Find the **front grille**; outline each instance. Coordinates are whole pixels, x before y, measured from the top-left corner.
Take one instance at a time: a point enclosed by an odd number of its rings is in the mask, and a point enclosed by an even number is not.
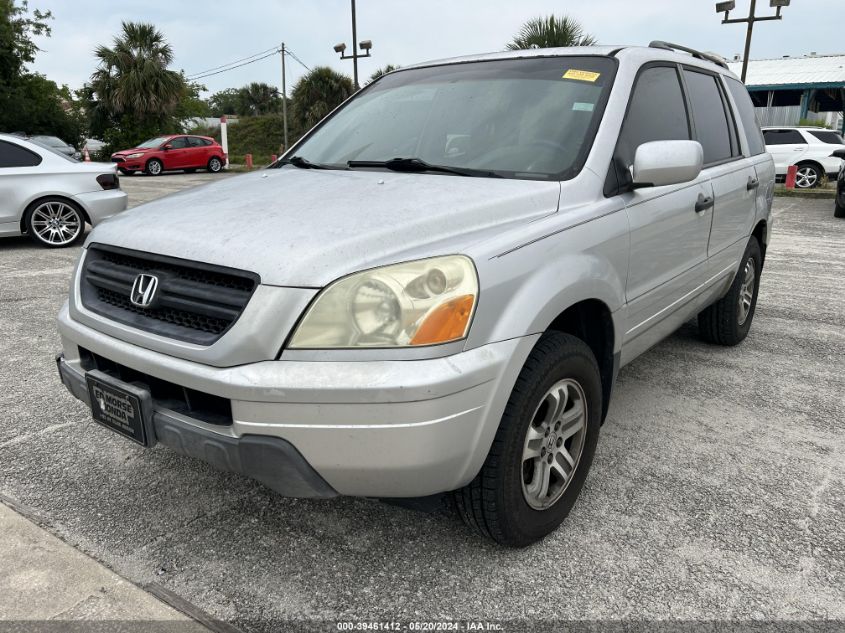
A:
[[[219,339],[235,322],[243,311],[260,280],[257,275],[247,272],[107,246],[94,244],[89,247],[83,266],[81,281],[82,303],[87,309],[116,321],[166,337],[207,346]],[[131,290],[137,276],[144,273],[157,276],[158,280],[155,303],[149,308],[136,307],[130,300]]]
[[[122,157],[112,157],[112,162],[119,163],[125,162],[125,159]]]
[[[80,347],[79,351],[81,366],[85,371],[98,370],[120,380],[149,390],[153,400],[153,408],[167,409],[210,424],[230,427],[233,423],[231,401],[225,398],[180,386],[137,371],[109,360]]]

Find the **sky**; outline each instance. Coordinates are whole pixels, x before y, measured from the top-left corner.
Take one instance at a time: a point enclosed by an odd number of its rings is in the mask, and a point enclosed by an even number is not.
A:
[[[52,38],[36,38],[41,51],[29,69],[45,74],[50,80],[79,89],[96,67],[93,51],[97,45],[110,43],[124,21],[152,22],[163,32],[175,51],[174,69],[193,75],[277,46],[283,41],[308,66],[327,65],[352,76],[352,61],[341,61],[333,50],[335,43],[344,42],[351,48],[350,0],[146,0],[142,2],[116,2],[112,0],[30,0],[30,7],[53,11]],[[454,56],[502,50],[526,19],[552,13],[574,17],[602,44],[645,45],[658,38],[731,57],[744,49],[745,25],[721,25],[712,0],[408,0],[357,0],[358,38],[373,41],[372,57],[358,61],[361,83],[378,68],[389,63],[403,65]],[[755,24],[751,59],[845,52],[842,26],[845,21],[845,0],[792,0],[782,20]],[[281,82],[280,55],[201,80],[210,93],[259,80],[278,87]],[[295,60],[288,59],[288,87],[306,71]],[[736,0],[735,18],[747,15],[750,0]],[[766,0],[758,0],[757,15],[773,14]]]

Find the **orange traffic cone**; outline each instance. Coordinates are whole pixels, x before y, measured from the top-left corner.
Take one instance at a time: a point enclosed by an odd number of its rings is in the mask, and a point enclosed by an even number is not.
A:
[[[83,149],[83,153],[84,161],[87,162],[91,162],[91,160],[89,152],[86,145]]]

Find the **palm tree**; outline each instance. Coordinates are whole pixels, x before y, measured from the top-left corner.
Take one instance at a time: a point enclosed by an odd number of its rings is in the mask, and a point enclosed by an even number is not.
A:
[[[372,74],[367,82],[367,84],[371,83],[378,79],[382,76],[400,68],[400,66],[392,64],[388,64],[383,67],[378,69],[374,72]]]
[[[515,37],[507,46],[507,50],[518,50],[536,48],[548,48],[582,46],[590,46],[596,44],[596,40],[593,36],[586,34],[578,21],[567,16],[558,18],[552,14],[547,17],[537,17],[526,22]]]
[[[239,102],[239,113],[246,115],[260,115],[278,112],[281,108],[281,100],[277,89],[265,83],[253,82],[238,90]]]
[[[101,107],[106,108],[113,117],[126,114],[142,118],[156,118],[169,115],[175,108],[183,92],[184,82],[179,73],[167,69],[173,60],[173,51],[161,32],[151,24],[122,22],[122,34],[114,38],[112,47],[101,45],[94,52],[100,63],[91,78],[91,84]]]
[[[299,132],[304,133],[317,123],[354,92],[352,81],[348,76],[339,73],[328,67],[316,67],[300,79],[293,88],[291,95],[292,117],[295,125]]]

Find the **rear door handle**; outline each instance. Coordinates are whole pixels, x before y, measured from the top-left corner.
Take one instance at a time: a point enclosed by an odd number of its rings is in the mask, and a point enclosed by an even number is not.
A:
[[[714,206],[714,199],[711,195],[706,197],[700,193],[697,200],[695,205],[695,209],[696,213],[700,213]]]
[[[747,190],[750,191],[758,188],[759,186],[759,180],[755,178],[751,177],[749,177],[747,183]]]

